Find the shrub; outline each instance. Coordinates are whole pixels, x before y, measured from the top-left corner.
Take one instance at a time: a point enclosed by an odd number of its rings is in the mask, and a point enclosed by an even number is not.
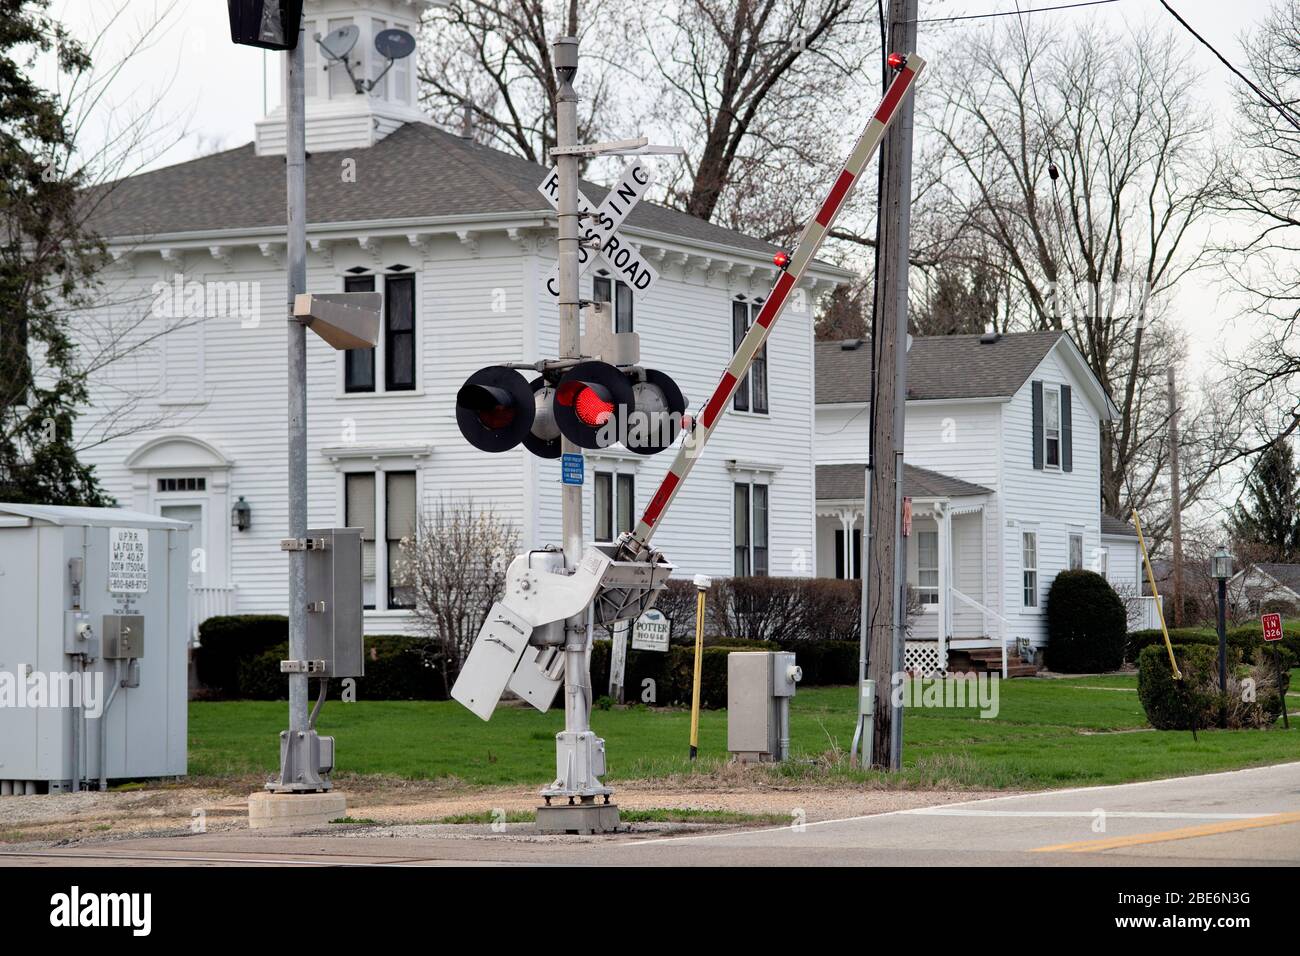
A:
[[[804,579],[756,576],[728,578],[716,582],[708,598],[708,612],[713,630],[731,640],[753,641],[781,640],[801,633],[804,617],[802,594],[805,583]]]
[[[1289,672],[1284,669],[1280,688],[1274,664],[1265,660],[1255,664],[1242,663],[1237,648],[1229,648],[1227,663],[1227,693],[1221,694],[1218,688],[1218,657],[1216,648],[1202,644],[1174,645],[1174,654],[1182,675],[1182,681],[1174,681],[1165,648],[1156,645],[1144,649],[1139,656],[1139,696],[1150,723],[1158,729],[1189,729],[1224,726],[1231,729],[1268,727],[1279,717],[1289,683]],[[1247,680],[1253,683],[1253,694],[1246,694]],[[1291,663],[1290,655],[1284,651],[1284,667]]]
[[[1123,663],[1126,634],[1127,614],[1123,603],[1104,577],[1088,570],[1069,570],[1058,573],[1049,591],[1047,609],[1049,637],[1045,655],[1046,664],[1051,670],[1064,673],[1101,672],[1118,669]]]
[[[861,582],[856,580],[809,579],[802,582],[801,595],[804,604],[799,637],[804,642],[858,642],[861,608]]]
[[[1228,646],[1237,650],[1242,660],[1253,664],[1257,659],[1259,649],[1262,644],[1262,633],[1259,625],[1246,625],[1226,631]],[[1217,646],[1218,638],[1214,628],[1169,628],[1170,643],[1178,644]],[[1131,632],[1126,643],[1125,659],[1135,663],[1142,650],[1149,646],[1164,646],[1162,632],[1158,628]],[[1290,633],[1284,632],[1284,642],[1295,641],[1300,650],[1300,631]]]
[[[1157,729],[1191,729],[1212,726],[1219,720],[1219,696],[1215,688],[1217,655],[1213,648],[1202,644],[1178,644],[1172,649],[1183,677],[1181,681],[1174,680],[1166,649],[1162,646],[1148,646],[1138,655],[1138,693],[1149,723]]]
[[[281,615],[247,615],[213,616],[199,626],[199,645],[195,657],[196,679],[212,694],[224,697],[240,697],[240,661],[248,661],[282,644],[287,644],[288,630],[288,619]],[[278,674],[278,662],[283,656],[276,658],[276,671]]]
[[[280,662],[288,658],[287,620],[271,616],[234,616],[210,619],[199,631],[204,635],[200,655],[215,650],[207,661],[207,674],[221,683],[207,685],[228,699],[287,700],[287,676],[280,672]],[[367,635],[365,639],[365,676],[357,678],[357,699],[386,700],[427,700],[446,699],[440,673],[427,665],[421,652],[419,639],[396,635]],[[267,640],[275,635],[279,624],[279,641],[268,645]],[[215,638],[211,647],[206,642],[208,633]],[[314,681],[311,688],[312,700],[318,690]],[[206,626],[213,621],[218,622],[212,629]]]

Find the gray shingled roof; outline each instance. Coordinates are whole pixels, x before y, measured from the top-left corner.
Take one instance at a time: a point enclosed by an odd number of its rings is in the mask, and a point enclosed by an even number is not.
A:
[[[407,123],[369,148],[313,153],[307,162],[308,222],[313,225],[364,221],[520,213],[553,214],[537,189],[546,168],[420,123]],[[89,227],[105,237],[146,237],[164,234],[283,227],[285,214],[285,164],[283,156],[256,156],[252,144],[120,180],[90,220]],[[645,200],[637,205],[628,220],[628,226],[762,254],[772,254],[776,246]],[[344,157],[356,160],[356,182],[343,182],[339,172]],[[582,191],[598,204],[608,189],[585,182]]]
[[[905,463],[903,489],[906,496],[917,498],[926,497],[943,498],[991,494],[988,488]],[[847,464],[829,464],[816,466],[816,499],[823,500],[861,499],[864,491],[864,463],[851,463]]]
[[[1105,535],[1128,536],[1137,537],[1136,529],[1132,525],[1125,521],[1103,513],[1100,520],[1100,532]]]
[[[1262,563],[1256,564],[1256,569],[1263,572],[1276,580],[1280,584],[1300,595],[1300,564]]]
[[[958,399],[1013,396],[1049,351],[1066,333],[1058,331],[1004,334],[992,344],[981,344],[979,335],[914,337],[908,358],[908,397],[913,400]],[[859,403],[869,401],[871,350],[869,341],[851,340],[848,344],[837,341],[817,341],[815,355],[815,396],[818,404]],[[843,347],[853,342],[859,343],[855,349]]]

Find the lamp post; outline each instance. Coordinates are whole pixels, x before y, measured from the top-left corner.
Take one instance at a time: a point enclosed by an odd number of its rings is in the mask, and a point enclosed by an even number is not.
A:
[[[1212,557],[1212,575],[1218,580],[1218,616],[1217,621],[1218,647],[1219,689],[1221,694],[1226,694],[1226,584],[1232,573],[1232,557],[1225,548],[1221,547]]]

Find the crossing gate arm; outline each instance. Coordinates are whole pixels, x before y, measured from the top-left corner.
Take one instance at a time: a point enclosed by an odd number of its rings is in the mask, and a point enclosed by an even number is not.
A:
[[[793,289],[798,285],[859,180],[867,163],[879,147],[884,135],[896,117],[904,98],[910,93],[925,64],[923,57],[909,52],[814,217],[805,225],[788,263],[783,268],[771,292],[735,352],[718,385],[684,438],[669,470],[632,533],[621,540],[620,553],[631,558],[642,554],[727,408],[731,398],[781,314]]]

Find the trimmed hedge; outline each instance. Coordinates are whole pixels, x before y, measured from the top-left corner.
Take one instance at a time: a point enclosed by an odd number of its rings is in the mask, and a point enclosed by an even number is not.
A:
[[[1239,659],[1247,663],[1255,663],[1258,651],[1263,642],[1261,629],[1257,626],[1253,629],[1248,625],[1227,631],[1226,635],[1228,646],[1239,654]],[[1163,633],[1157,628],[1132,632],[1127,637],[1125,659],[1136,664],[1142,651],[1149,646],[1164,647]],[[1218,638],[1212,629],[1192,628],[1169,628],[1170,642],[1174,644],[1209,646],[1217,648]],[[1284,645],[1288,640],[1297,642],[1297,650],[1300,650],[1300,633],[1284,637]]]
[[[211,695],[234,699],[287,700],[287,679],[279,670],[280,662],[288,657],[287,619],[281,616],[237,615],[211,618],[200,627],[200,646],[196,659],[197,677]],[[357,699],[384,700],[434,700],[446,698],[440,673],[424,663],[418,639],[397,635],[367,635],[365,639],[365,676],[357,679]],[[313,682],[311,689],[313,700],[318,686]]]
[[[1045,651],[1045,662],[1049,669],[1062,673],[1090,673],[1116,670],[1123,665],[1126,634],[1127,614],[1123,603],[1105,578],[1095,572],[1084,570],[1066,570],[1057,574],[1049,590],[1047,608],[1048,641]]]
[[[1216,648],[1203,644],[1174,645],[1174,654],[1183,677],[1181,681],[1174,681],[1166,649],[1162,646],[1149,646],[1140,653],[1138,691],[1147,718],[1154,728],[1182,730],[1224,726],[1233,729],[1268,727],[1280,717],[1290,679],[1289,668],[1295,659],[1283,648],[1283,669],[1279,688],[1276,667],[1271,654],[1256,664],[1243,663],[1236,648],[1229,648],[1227,660],[1227,694],[1220,694],[1218,687],[1218,657]],[[1253,682],[1253,694],[1246,694],[1247,681]]]
[[[244,615],[208,617],[199,627],[199,647],[195,655],[195,671],[198,682],[212,695],[234,699],[241,696],[241,664],[246,663],[281,645],[288,645],[288,621],[284,615]],[[278,661],[285,658],[283,654],[275,659],[278,674]]]

